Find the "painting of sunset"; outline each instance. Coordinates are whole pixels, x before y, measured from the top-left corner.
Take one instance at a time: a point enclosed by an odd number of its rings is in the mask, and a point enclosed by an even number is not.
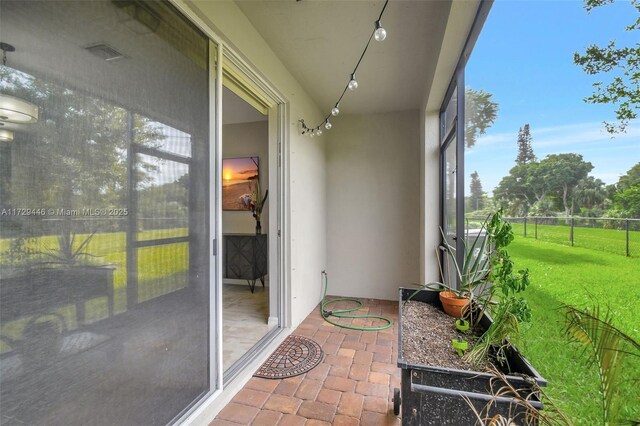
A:
[[[253,157],[231,158],[222,160],[223,165],[222,170],[223,185],[222,192],[222,204],[223,210],[228,210],[245,211],[250,210],[251,195],[255,190],[255,182],[257,181],[259,172],[258,161],[258,157]]]

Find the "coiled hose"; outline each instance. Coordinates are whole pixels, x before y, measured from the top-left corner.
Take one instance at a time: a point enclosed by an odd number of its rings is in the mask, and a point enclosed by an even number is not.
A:
[[[358,299],[344,297],[326,300],[328,285],[328,276],[327,272],[323,270],[322,272],[324,288],[321,306],[321,313],[324,320],[333,325],[343,328],[362,331],[374,331],[387,329],[391,327],[393,323],[390,319],[382,316],[370,315],[350,315],[349,313],[356,311],[362,308],[363,304]],[[357,319],[355,318],[370,319],[378,319],[387,323],[383,325],[367,327],[363,327],[341,324],[328,318],[331,317]],[[356,306],[348,309],[334,310],[327,310],[327,306],[338,301],[347,301],[356,303]]]

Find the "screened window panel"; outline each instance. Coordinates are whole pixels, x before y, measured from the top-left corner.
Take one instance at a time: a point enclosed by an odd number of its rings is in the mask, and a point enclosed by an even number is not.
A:
[[[457,172],[456,137],[447,145],[445,152],[444,183],[444,192],[445,216],[444,221],[445,229],[445,234],[448,239],[455,237],[456,233],[457,213]]]
[[[191,165],[144,154],[138,154],[136,158],[137,174],[145,178],[137,178],[136,191],[138,231],[137,239],[145,241],[189,236],[189,203],[190,199],[189,182],[189,169]]]
[[[139,298],[141,301],[150,300],[188,287],[189,259],[189,243],[178,243],[176,244],[162,244],[138,249],[138,276]]]
[[[441,137],[444,144],[444,141],[451,131],[455,123],[455,120],[457,116],[457,88],[455,88],[443,114],[444,122],[444,131]]]
[[[167,424],[181,415],[210,391],[209,223],[209,98],[208,39],[166,3],[151,1],[1,1],[0,24],[3,39],[16,47],[0,70],[0,93],[31,103],[38,108],[37,122],[27,124],[3,123],[14,135],[12,142],[0,142],[0,399],[2,403],[0,424],[104,425]]]
[[[456,140],[455,136],[446,147],[444,154],[444,168],[443,172],[444,184],[443,190],[444,202],[444,224],[443,229],[446,242],[453,253],[443,253],[443,271],[445,283],[451,286],[456,286],[456,270],[452,254],[455,256],[457,223],[457,169]]]

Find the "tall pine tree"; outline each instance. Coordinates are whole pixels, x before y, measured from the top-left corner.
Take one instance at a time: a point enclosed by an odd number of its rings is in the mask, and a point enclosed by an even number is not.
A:
[[[525,164],[536,161],[536,157],[534,153],[531,145],[532,139],[530,132],[530,127],[528,123],[524,125],[524,127],[519,129],[517,142],[518,144],[518,154],[515,162],[519,165]]]
[[[482,185],[477,171],[475,171],[469,176],[471,177],[470,188],[470,195],[469,200],[471,210],[479,210],[483,208],[483,194]]]

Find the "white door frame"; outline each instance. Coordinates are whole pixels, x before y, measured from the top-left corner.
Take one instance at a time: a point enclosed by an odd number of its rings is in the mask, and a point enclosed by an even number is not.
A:
[[[195,406],[179,419],[178,423],[197,418],[219,397],[223,390],[222,333],[222,222],[221,182],[222,164],[222,75],[224,64],[229,64],[236,70],[241,72],[253,90],[269,101],[269,142],[270,170],[272,164],[277,164],[276,174],[269,173],[270,187],[273,183],[277,191],[277,205],[272,206],[277,212],[275,221],[270,220],[269,233],[276,236],[274,260],[270,264],[270,283],[275,283],[278,295],[275,306],[280,329],[289,327],[291,322],[290,273],[290,243],[289,238],[290,220],[289,216],[290,198],[288,188],[289,170],[288,146],[289,142],[288,125],[288,99],[279,91],[249,63],[245,61],[236,49],[221,38],[199,13],[193,10],[187,0],[168,0],[210,39],[210,85],[209,89],[210,105],[210,185],[213,190],[210,199],[210,227],[212,261],[210,267],[210,307],[210,368],[210,391]],[[273,246],[270,240],[270,251]]]

